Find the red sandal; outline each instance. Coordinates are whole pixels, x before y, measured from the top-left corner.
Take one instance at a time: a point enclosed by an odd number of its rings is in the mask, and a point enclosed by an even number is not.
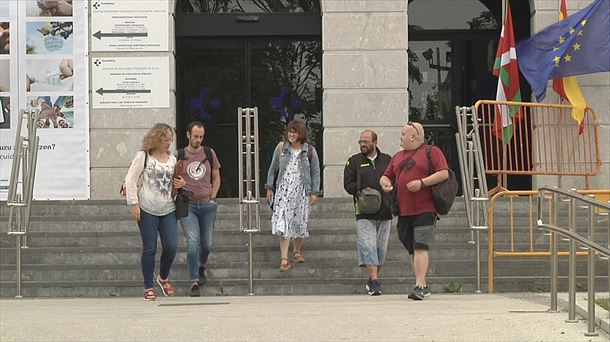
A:
[[[167,297],[173,296],[174,290],[174,288],[169,279],[162,280],[159,275],[157,278],[157,282],[161,288],[163,294]]]
[[[286,258],[281,258],[281,259],[279,267],[280,272],[284,272],[290,270],[291,266],[290,261]]]
[[[157,296],[155,290],[152,288],[147,288],[149,289],[145,289],[144,296],[144,300],[151,301],[153,301],[157,299]]]

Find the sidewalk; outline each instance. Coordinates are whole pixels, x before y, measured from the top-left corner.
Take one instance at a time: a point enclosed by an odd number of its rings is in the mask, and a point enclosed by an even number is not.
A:
[[[419,302],[408,300],[405,295],[385,295],[374,297],[363,295],[335,296],[271,296],[239,297],[161,298],[154,302],[147,302],[139,298],[67,299],[0,299],[0,341],[145,341],[288,341],[432,341],[608,341],[608,335],[602,332],[596,337],[584,337],[587,328],[585,320],[572,324],[565,323],[567,312],[547,313],[548,303],[541,297],[512,298],[508,295],[468,294],[433,294],[430,299]]]

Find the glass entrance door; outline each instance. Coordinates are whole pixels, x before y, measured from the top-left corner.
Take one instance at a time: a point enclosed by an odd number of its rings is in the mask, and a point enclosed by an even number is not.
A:
[[[310,132],[309,141],[320,149],[322,141],[321,118],[321,43],[319,39],[264,39],[260,38],[236,39],[215,39],[194,38],[178,40],[177,67],[178,147],[187,144],[185,131],[190,121],[197,120],[204,122],[206,129],[204,144],[215,150],[222,165],[221,171],[222,181],[219,197],[237,197],[238,185],[238,166],[237,107],[258,107],[259,117],[260,171],[261,192],[274,148],[281,139],[286,123],[294,118],[305,119]]]

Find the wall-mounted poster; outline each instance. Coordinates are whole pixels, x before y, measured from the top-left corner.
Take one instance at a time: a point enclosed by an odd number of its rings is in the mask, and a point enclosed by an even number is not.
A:
[[[10,92],[10,60],[8,59],[0,59],[0,93],[5,92]]]
[[[26,49],[26,54],[35,54],[39,55],[44,54],[71,54],[74,52],[73,47],[73,22],[69,21],[65,22],[51,21],[53,22],[27,22],[26,41],[27,42]]]
[[[10,23],[8,22],[4,22],[0,21],[0,55],[10,54]]]
[[[26,0],[26,15],[31,17],[32,16],[48,17],[73,16],[73,9],[72,0]]]
[[[3,29],[0,39],[8,32],[5,39],[0,40],[7,45],[7,52],[0,55],[0,200],[6,200],[10,183],[15,134],[26,136],[25,132],[16,132],[17,125],[22,116],[21,110],[35,110],[35,123],[40,141],[34,190],[34,199],[41,200],[89,199],[90,189],[89,162],[89,132],[88,27],[88,0],[0,0],[0,4],[8,4],[5,9],[0,6],[0,25]]]

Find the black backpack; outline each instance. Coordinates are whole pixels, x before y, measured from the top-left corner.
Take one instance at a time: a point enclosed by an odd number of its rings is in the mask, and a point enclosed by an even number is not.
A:
[[[458,190],[458,183],[454,172],[448,167],[448,179],[438,184],[431,186],[432,196],[436,206],[438,214],[445,215],[449,212],[457,194]],[[434,171],[431,159],[431,153],[432,145],[428,145],[426,148],[426,153],[428,160],[428,166],[430,174],[434,173]]]
[[[201,164],[207,160],[209,161],[210,165],[210,181],[212,185],[213,183],[213,172],[212,174],[211,170],[213,167],[214,161],[213,154],[211,148],[204,146],[203,147],[206,158],[205,160],[200,161],[200,165]],[[183,148],[179,150],[178,151],[178,156],[177,160],[184,160],[185,158],[185,149]]]

